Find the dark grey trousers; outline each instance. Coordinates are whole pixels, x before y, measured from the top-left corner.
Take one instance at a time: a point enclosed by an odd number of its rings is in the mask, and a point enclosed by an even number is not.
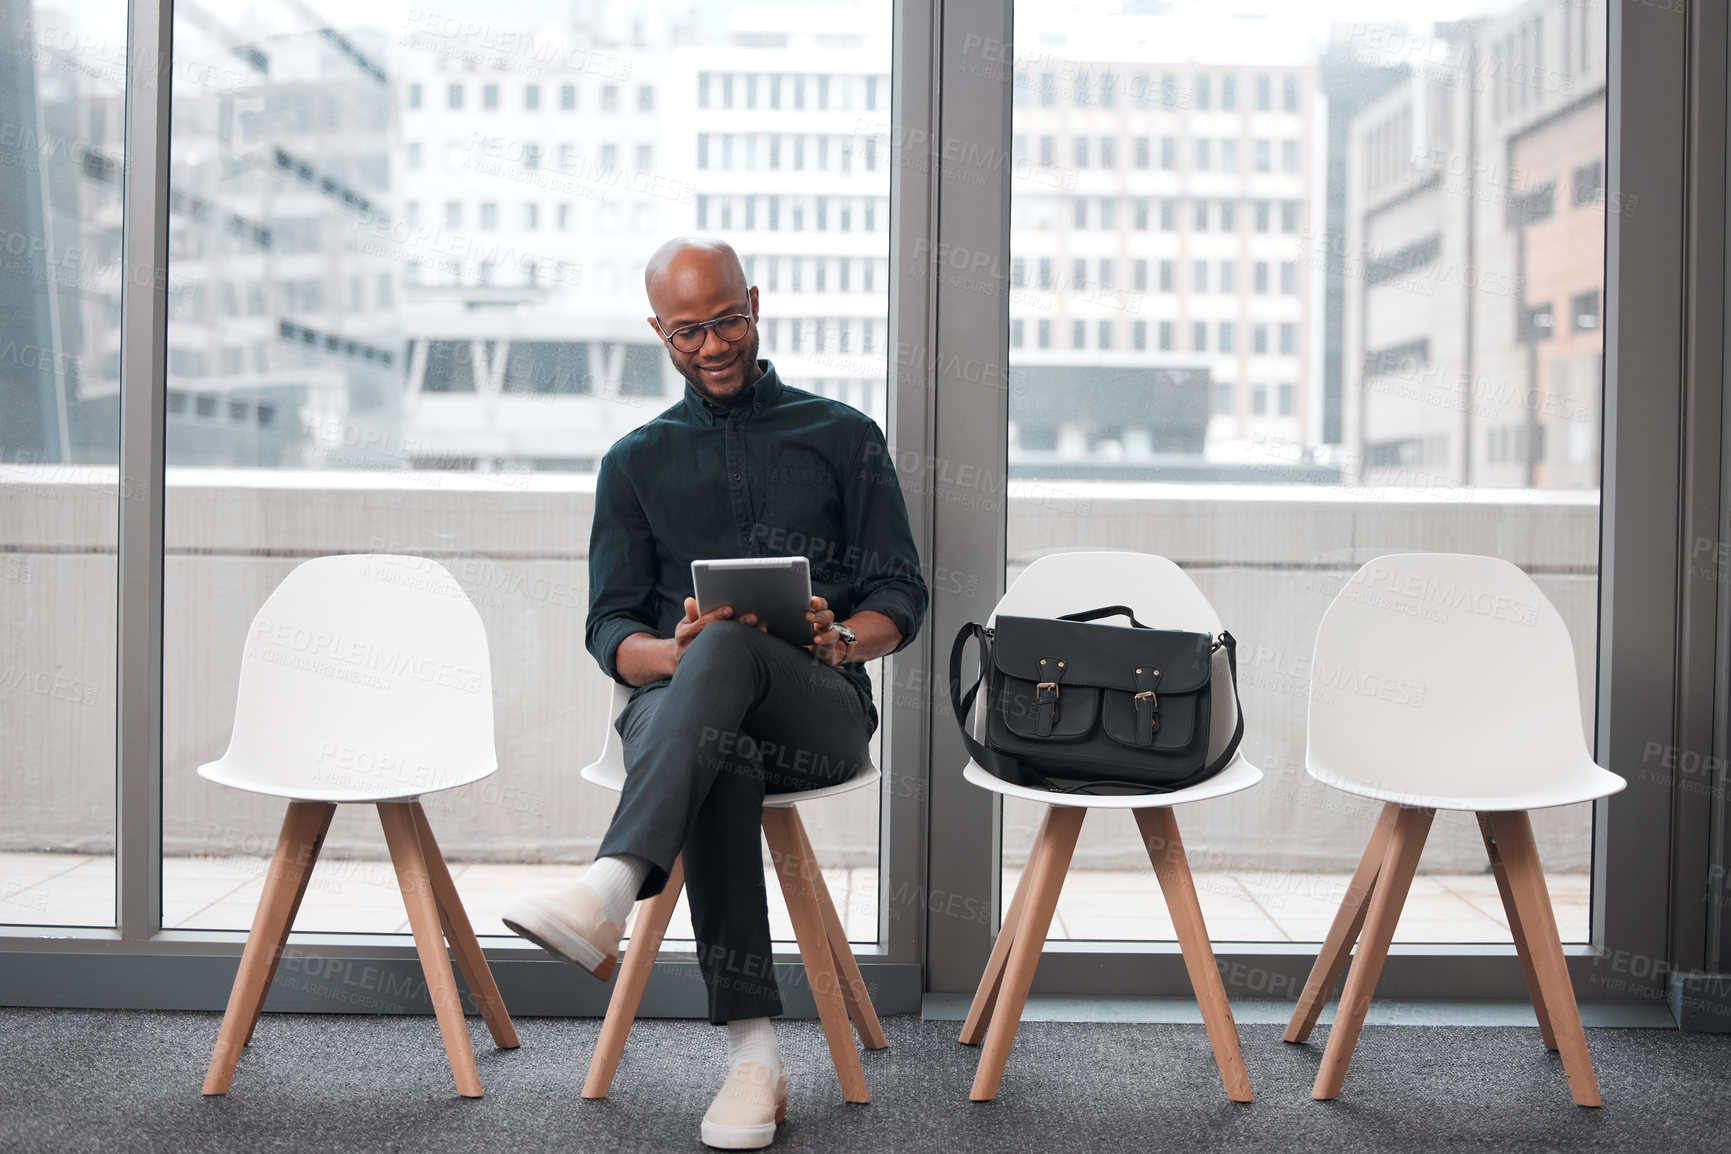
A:
[[[619,805],[596,855],[634,854],[652,863],[639,900],[662,891],[675,858],[683,853],[685,882],[712,1023],[776,1015],[782,1009],[774,973],[760,840],[763,795],[835,785],[854,776],[867,756],[875,722],[858,689],[847,678],[799,648],[734,621],[709,624],[687,648],[670,683],[636,695],[615,723],[622,738],[627,776]]]

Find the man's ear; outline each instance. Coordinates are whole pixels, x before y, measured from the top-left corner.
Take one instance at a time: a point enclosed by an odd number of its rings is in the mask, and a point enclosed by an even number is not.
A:
[[[759,312],[759,295],[757,286],[751,286],[748,291],[751,318],[754,322],[758,320]]]
[[[658,321],[656,317],[650,315],[646,320],[659,339],[664,340],[666,336],[662,332]]]

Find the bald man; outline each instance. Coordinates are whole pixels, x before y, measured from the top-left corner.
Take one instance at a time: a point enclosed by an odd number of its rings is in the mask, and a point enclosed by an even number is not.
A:
[[[512,930],[604,979],[614,968],[621,931],[634,901],[660,892],[681,853],[711,1022],[728,1027],[729,1075],[700,1127],[704,1142],[720,1149],[754,1149],[770,1144],[785,1107],[785,1074],[770,1018],[782,1011],[774,973],[759,837],[764,793],[832,786],[857,774],[878,721],[864,664],[910,642],[929,603],[900,490],[881,430],[858,409],[787,386],[758,354],[758,289],[748,285],[735,250],[719,240],[686,237],[663,244],[646,266],[651,325],[687,386],[679,402],[614,445],[599,468],[590,549],[589,650],[609,676],[636,689],[615,724],[622,739],[628,779],[595,863],[572,889],[521,901],[504,919]],[[693,559],[805,554],[812,576],[811,644],[801,647],[771,636],[754,618],[721,606],[699,615],[689,579]]]

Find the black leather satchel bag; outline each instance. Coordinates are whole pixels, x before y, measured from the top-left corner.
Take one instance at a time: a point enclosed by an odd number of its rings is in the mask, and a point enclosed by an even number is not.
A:
[[[998,617],[994,630],[971,622],[958,633],[952,648],[949,673],[951,705],[971,757],[991,773],[1015,784],[1064,792],[1107,793],[1165,792],[1191,786],[1216,774],[1230,762],[1242,739],[1243,719],[1237,700],[1235,642],[1231,635],[1148,629],[1120,604],[1054,618]],[[960,660],[969,638],[979,639],[979,676],[964,694],[961,688]],[[984,685],[985,742],[976,741],[967,717]],[[1122,615],[1132,622],[1128,627],[1092,623],[1097,618]]]

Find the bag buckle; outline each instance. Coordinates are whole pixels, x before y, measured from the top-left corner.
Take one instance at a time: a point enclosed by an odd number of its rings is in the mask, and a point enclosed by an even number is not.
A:
[[[1134,698],[1135,702],[1140,702],[1146,699],[1150,699],[1151,708],[1158,710],[1158,700],[1155,692],[1151,690],[1135,693]]]
[[[1036,687],[1036,703],[1045,703],[1048,699],[1044,696],[1048,689],[1051,693],[1050,700],[1055,701],[1059,699],[1059,687],[1058,682],[1039,682]]]

